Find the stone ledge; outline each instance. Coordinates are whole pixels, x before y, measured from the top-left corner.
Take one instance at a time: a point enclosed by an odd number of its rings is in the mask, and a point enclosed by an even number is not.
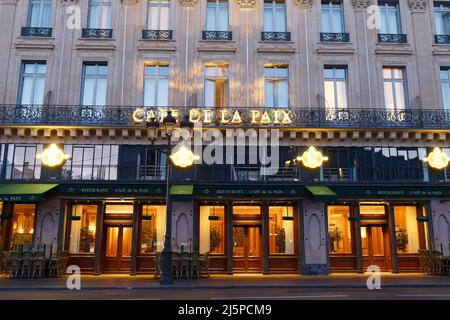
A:
[[[142,40],[138,40],[137,50],[140,51],[176,51],[177,48],[174,40],[144,40],[140,39]]]

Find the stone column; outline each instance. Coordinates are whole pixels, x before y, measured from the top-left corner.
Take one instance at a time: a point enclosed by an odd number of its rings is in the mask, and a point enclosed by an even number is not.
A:
[[[325,207],[324,203],[314,203],[309,198],[303,201],[303,211],[301,215],[301,225],[303,225],[304,237],[304,257],[302,260],[302,274],[311,275],[329,274],[329,270],[328,255],[326,241],[327,235],[327,231],[325,211]]]
[[[233,273],[233,207],[231,202],[227,202],[225,209],[226,211],[226,215],[227,227],[226,229],[227,239],[226,251],[227,255],[227,274],[232,275]]]
[[[352,215],[352,219],[354,222],[354,228],[355,246],[357,258],[357,272],[360,273],[364,273],[363,260],[362,248],[361,237],[361,224],[360,215],[359,204],[355,203],[351,205]]]
[[[450,201],[431,200],[430,203],[431,216],[430,225],[433,232],[430,236],[434,236],[431,240],[433,244],[433,249],[441,251],[441,245],[445,257],[450,255]]]
[[[139,221],[140,209],[140,205],[139,201],[135,201],[133,204],[133,216],[132,237],[132,249],[131,256],[130,271],[130,275],[135,276],[137,273],[137,262],[138,248],[139,244],[138,243]]]
[[[6,249],[7,242],[6,244],[7,240],[8,226],[10,225],[9,221],[11,221],[12,217],[12,203],[7,203],[3,202],[0,225],[0,252],[1,252],[8,249],[7,247]],[[6,217],[11,217],[7,220]]]
[[[97,217],[96,230],[95,251],[94,274],[95,275],[100,275],[101,273],[102,252],[103,236],[103,226],[104,210],[104,206],[103,202],[101,202],[97,204]]]
[[[269,214],[268,205],[265,201],[261,206],[262,220],[261,236],[262,242],[262,257],[263,273],[264,275],[269,274]]]
[[[392,272],[394,273],[398,273],[398,264],[397,247],[396,234],[395,225],[394,206],[391,204],[388,205],[389,215],[389,231],[391,247]]]

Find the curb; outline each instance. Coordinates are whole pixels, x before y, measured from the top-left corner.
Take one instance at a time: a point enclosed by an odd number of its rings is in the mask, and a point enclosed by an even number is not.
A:
[[[301,285],[209,285],[172,285],[150,286],[88,286],[82,287],[82,290],[102,291],[109,290],[161,290],[198,289],[210,290],[253,289],[334,289],[344,289],[367,288],[366,284],[305,284]],[[72,290],[68,290],[66,286],[10,286],[6,287],[0,287],[0,292],[3,291],[74,291]],[[407,284],[386,284],[381,286],[382,290],[384,288],[450,288],[450,283],[441,284],[429,283],[409,283]]]

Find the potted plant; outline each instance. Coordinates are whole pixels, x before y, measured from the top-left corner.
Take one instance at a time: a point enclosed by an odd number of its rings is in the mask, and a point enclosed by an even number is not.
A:
[[[277,252],[280,253],[285,253],[285,249],[286,245],[285,241],[286,239],[285,229],[281,227],[277,227],[275,231],[276,235],[276,242]]]
[[[87,227],[82,227],[80,231],[80,252],[90,252],[91,246],[91,244],[94,240],[94,236],[92,231]]]
[[[222,239],[221,233],[219,229],[215,227],[210,230],[210,251],[213,252],[220,246]]]
[[[396,235],[397,247],[398,251],[400,251],[404,253],[406,252],[408,244],[409,243],[407,230],[399,226],[396,229]]]
[[[335,252],[339,251],[339,244],[342,239],[342,232],[338,226],[335,226],[333,229],[329,230],[328,234],[330,243],[330,250],[331,252]]]

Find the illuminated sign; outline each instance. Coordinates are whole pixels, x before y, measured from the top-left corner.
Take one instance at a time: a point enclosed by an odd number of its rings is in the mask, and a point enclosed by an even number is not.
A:
[[[194,123],[209,125],[210,124],[233,125],[245,124],[250,125],[289,125],[293,123],[293,116],[291,111],[287,109],[218,109],[198,108],[196,109],[188,109],[189,120]],[[152,119],[155,118],[160,122],[167,114],[167,109],[151,109],[137,108],[132,115],[134,123],[143,123]],[[172,110],[172,114],[175,118],[179,118],[180,113],[179,110]]]

